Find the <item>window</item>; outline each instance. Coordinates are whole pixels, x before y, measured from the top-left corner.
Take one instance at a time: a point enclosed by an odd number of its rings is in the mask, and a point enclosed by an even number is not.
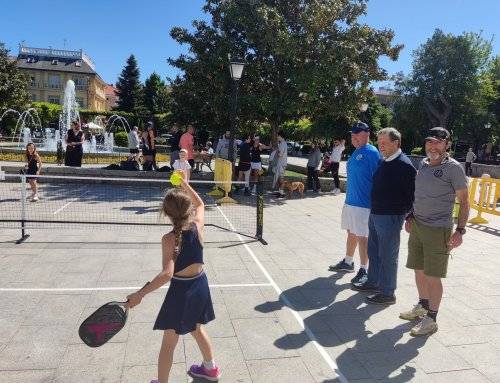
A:
[[[31,94],[31,100],[32,102],[36,102],[37,100],[36,94]]]
[[[58,60],[57,59],[53,59],[55,60],[52,60],[51,64],[53,65],[57,65],[58,64]]]
[[[50,95],[49,94],[47,102],[48,101],[50,103],[56,104],[60,104],[60,100],[59,96],[56,96]]]
[[[85,106],[83,98],[79,97],[76,97],[75,99],[78,104],[79,107],[81,108],[85,108]]]
[[[59,89],[60,87],[60,75],[49,75],[48,78],[48,87],[54,89]]]
[[[73,79],[74,83],[77,90],[82,90],[86,89],[87,81],[88,80],[84,77],[76,77],[74,78]]]
[[[75,62],[75,64],[77,67],[81,67],[81,60],[80,62],[79,60]]]
[[[35,87],[36,85],[36,77],[34,76],[30,76],[30,85],[31,87]]]

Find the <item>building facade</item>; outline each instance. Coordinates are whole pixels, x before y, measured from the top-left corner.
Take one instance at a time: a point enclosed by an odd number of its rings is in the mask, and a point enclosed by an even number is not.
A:
[[[106,103],[106,110],[108,110],[109,111],[118,106],[118,95],[117,88],[112,84],[108,84],[105,89]]]
[[[63,105],[65,84],[69,80],[74,80],[76,92],[75,96],[80,108],[101,111],[106,110],[106,101],[105,88],[107,84],[100,78],[95,69],[95,65],[92,61],[82,50],[76,51],[26,47],[20,46],[17,58],[17,66],[29,76],[28,89],[33,102],[48,102]]]

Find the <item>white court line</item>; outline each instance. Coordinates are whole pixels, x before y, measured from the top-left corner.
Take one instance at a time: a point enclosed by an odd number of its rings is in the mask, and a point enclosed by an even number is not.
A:
[[[78,201],[78,199],[82,197],[86,194],[90,192],[90,190],[88,190],[86,191],[78,196],[79,197],[76,197],[71,201],[67,203],[60,208],[56,210],[53,214],[54,215],[56,215],[72,203]]]
[[[341,372],[337,365],[326,351],[323,346],[321,346],[313,332],[305,325],[304,321],[298,312],[292,308],[293,306],[289,300],[262,264],[248,245],[244,241],[240,234],[236,232],[234,227],[219,206],[217,206],[220,212],[229,225],[254,261],[260,269],[275,291],[279,295],[279,299],[281,299],[287,308],[292,314],[305,332],[313,344],[335,375],[334,378],[338,378],[341,383],[348,383],[347,379]]]
[[[123,287],[100,287],[78,288],[0,288],[0,292],[69,292],[102,291],[112,291],[133,290],[137,290],[141,288],[141,286],[127,286]],[[269,283],[262,283],[260,284],[210,284],[209,287],[212,288],[222,288],[245,287],[268,287],[272,285]],[[159,288],[162,289],[166,289],[169,287],[169,283]]]

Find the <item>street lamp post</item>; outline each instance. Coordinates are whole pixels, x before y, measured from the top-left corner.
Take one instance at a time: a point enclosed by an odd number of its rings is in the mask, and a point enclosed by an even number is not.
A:
[[[364,120],[366,120],[366,118],[365,114],[369,106],[369,104],[367,103],[362,103],[359,110],[360,110],[362,118],[362,122],[365,122],[365,123],[368,122]]]
[[[242,76],[245,63],[240,60],[231,60],[230,63],[230,72],[232,80],[231,110],[230,111],[230,138],[228,154],[228,158],[231,163],[234,163],[235,157],[234,149],[235,129],[236,121],[237,101],[239,85],[239,82]]]

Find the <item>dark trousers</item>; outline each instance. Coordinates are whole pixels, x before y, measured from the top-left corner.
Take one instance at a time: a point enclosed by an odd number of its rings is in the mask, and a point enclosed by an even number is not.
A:
[[[311,167],[307,167],[307,173],[308,171],[307,178],[307,189],[312,189],[315,191],[317,191],[321,189],[318,175],[318,170],[315,169],[317,168]]]
[[[335,187],[335,188],[339,189],[340,188],[339,173],[339,163],[337,162],[333,162],[331,171],[333,176]]]
[[[472,163],[470,162],[465,162],[465,172],[467,176],[471,176],[472,174]]]
[[[400,244],[400,232],[406,215],[382,215],[370,214],[369,219],[368,254],[369,262],[368,279],[367,283],[378,286],[383,295],[393,296],[396,288],[397,280],[398,259]]]

